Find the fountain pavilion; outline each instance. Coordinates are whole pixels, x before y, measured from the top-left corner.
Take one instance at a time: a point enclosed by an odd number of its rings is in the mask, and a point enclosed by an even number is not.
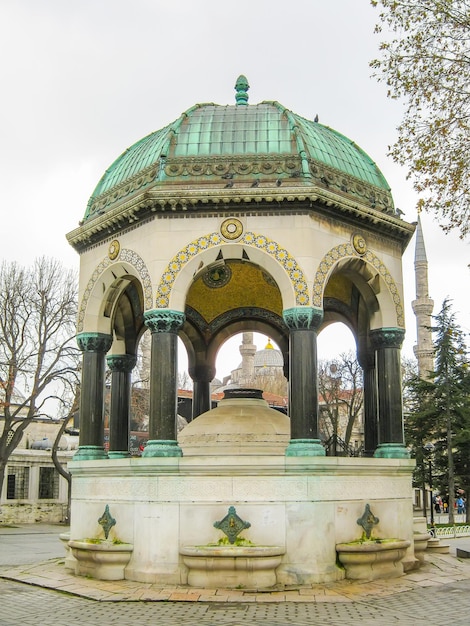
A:
[[[248,81],[239,76],[233,105],[195,104],[173,122],[137,141],[110,165],[93,191],[80,225],[66,236],[80,256],[79,310],[77,340],[83,354],[79,449],[70,465],[73,476],[71,538],[77,540],[96,535],[105,505],[117,522],[110,533],[133,547],[124,576],[132,580],[185,584],[189,573],[182,554],[187,547],[216,542],[221,533],[213,526],[232,506],[250,525],[243,534],[256,545],[281,546],[282,561],[276,569],[277,584],[324,582],[345,576],[336,559],[336,545],[360,538],[362,530],[357,523],[368,503],[377,521],[376,535],[411,541],[404,560],[413,563],[412,461],[404,444],[400,362],[400,350],[404,335],[402,255],[416,228],[399,217],[387,182],[376,164],[359,146],[338,131],[295,114],[277,101],[248,103]],[[364,458],[326,457],[318,434],[317,336],[330,322],[343,321],[356,337],[357,355],[364,372]],[[218,350],[227,338],[244,331],[265,333],[280,347],[289,384],[289,416],[269,417],[259,397],[229,398],[210,413],[210,390]],[[129,456],[129,396],[139,341],[147,328],[151,333],[149,441],[141,458]],[[177,337],[185,344],[193,387],[193,421],[177,435]],[[103,449],[103,399],[106,366],[112,372],[109,451]]]

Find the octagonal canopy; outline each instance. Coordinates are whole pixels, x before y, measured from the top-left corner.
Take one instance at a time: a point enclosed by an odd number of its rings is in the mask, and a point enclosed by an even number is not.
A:
[[[248,83],[242,75],[236,83],[236,103],[232,105],[198,104],[190,108],[171,124],[146,136],[122,153],[105,172],[89,200],[84,220],[88,220],[149,190],[205,187],[217,185],[221,188],[242,187],[248,188],[271,183],[275,186],[290,184],[320,185],[343,195],[370,199],[383,210],[393,211],[393,204],[388,183],[373,160],[351,140],[317,120],[310,121],[290,111],[279,102],[267,101],[248,106]]]

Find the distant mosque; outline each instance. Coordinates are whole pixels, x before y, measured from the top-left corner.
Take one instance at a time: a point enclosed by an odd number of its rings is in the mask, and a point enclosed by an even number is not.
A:
[[[268,393],[279,396],[279,399],[287,397],[287,379],[285,375],[284,361],[282,352],[273,346],[270,338],[267,339],[267,343],[264,349],[258,350],[253,338],[253,332],[243,332],[242,337],[242,342],[239,348],[242,359],[238,366],[227,376],[222,381],[214,379],[211,386],[212,393],[218,393],[230,388],[259,388]]]

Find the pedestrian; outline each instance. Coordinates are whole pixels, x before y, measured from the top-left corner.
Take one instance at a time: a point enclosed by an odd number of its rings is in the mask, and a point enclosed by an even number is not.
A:
[[[461,497],[463,496],[459,496],[459,497],[457,500],[457,513],[459,514],[463,514],[465,511],[465,503],[463,498]]]

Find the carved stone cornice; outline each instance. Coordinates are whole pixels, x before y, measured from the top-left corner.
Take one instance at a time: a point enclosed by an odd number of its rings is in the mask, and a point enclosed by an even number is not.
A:
[[[313,210],[312,203],[317,203],[316,211],[324,205],[326,210],[332,207],[340,212],[356,220],[370,222],[374,228],[392,232],[398,237],[406,241],[410,239],[414,231],[414,226],[389,213],[372,208],[368,201],[340,195],[334,191],[316,184],[311,178],[289,182],[277,188],[275,180],[252,189],[248,183],[225,189],[223,184],[209,184],[190,189],[153,187],[141,193],[137,193],[126,201],[104,210],[98,211],[94,217],[88,219],[76,229],[67,234],[67,240],[76,250],[81,250],[98,241],[109,237],[110,232],[116,233],[134,223],[146,219],[154,213],[184,214],[189,215],[201,210],[218,210],[222,208],[252,211],[255,205],[257,212],[264,206],[268,209],[272,205],[276,210],[294,203],[300,203]]]

